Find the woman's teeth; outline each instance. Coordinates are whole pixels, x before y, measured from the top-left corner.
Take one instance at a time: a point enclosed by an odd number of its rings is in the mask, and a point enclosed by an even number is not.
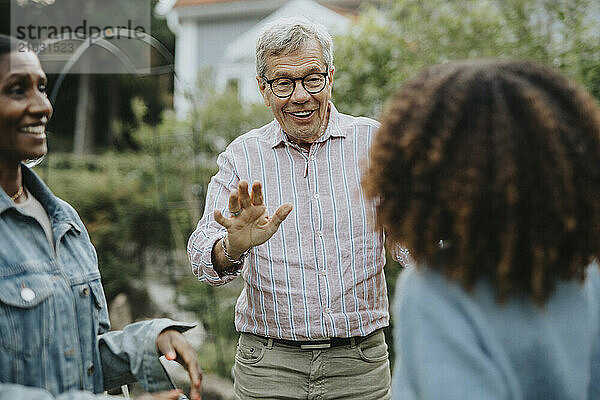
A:
[[[30,133],[39,134],[45,133],[45,126],[43,125],[39,125],[35,126],[28,126],[20,128],[19,131],[26,133]]]

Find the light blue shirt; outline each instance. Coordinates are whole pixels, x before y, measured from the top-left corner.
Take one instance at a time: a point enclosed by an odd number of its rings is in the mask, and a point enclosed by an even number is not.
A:
[[[480,282],[472,293],[468,293],[459,285],[448,281],[439,273],[429,270],[406,269],[402,273],[397,287],[394,308],[394,337],[397,357],[393,379],[393,399],[470,400],[540,400],[587,400],[600,399],[600,274],[597,263],[588,267],[586,283],[561,281],[543,309],[537,306],[527,298],[520,296],[511,297],[504,305],[497,304],[494,289],[486,282]]]
[[[83,224],[73,208],[52,194],[39,178],[26,167],[22,165],[24,184],[43,206],[50,219],[56,254],[51,247],[42,227],[33,217],[18,209],[8,196],[0,189],[0,400],[27,399],[87,399],[104,390],[139,380],[148,391],[166,390],[170,388],[158,360],[156,338],[161,331],[169,327],[184,331],[194,324],[176,323],[167,318],[131,324],[122,331],[109,332],[109,320],[106,301],[101,282],[96,253]]]

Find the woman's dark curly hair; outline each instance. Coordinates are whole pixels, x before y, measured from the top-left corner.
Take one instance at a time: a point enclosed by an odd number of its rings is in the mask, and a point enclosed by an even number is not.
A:
[[[555,71],[531,62],[490,60],[456,62],[429,67],[405,84],[401,90],[388,104],[381,118],[382,126],[377,133],[370,151],[369,164],[362,181],[366,195],[377,200],[377,225],[410,250],[417,265],[437,269],[470,290],[479,278],[487,278],[494,284],[499,302],[516,293],[526,294],[540,305],[545,303],[558,280],[585,279],[584,272],[589,262],[600,256],[600,108],[588,93]],[[441,238],[447,246],[437,244]]]

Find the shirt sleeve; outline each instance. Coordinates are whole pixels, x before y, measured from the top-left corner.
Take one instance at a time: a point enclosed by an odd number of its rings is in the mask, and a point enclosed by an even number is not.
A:
[[[183,332],[193,328],[195,324],[174,321],[164,318],[138,322],[128,325],[123,330],[108,332],[98,337],[105,390],[117,387],[132,382],[139,381],[148,392],[167,390],[171,389],[170,385],[159,361],[159,356],[156,346],[156,339],[161,332],[166,329],[173,329]]]
[[[78,391],[71,391],[63,393],[56,397],[54,397],[47,391],[43,389],[15,384],[8,384],[0,383],[0,400],[30,399],[35,400],[122,400],[123,398],[119,396],[112,396],[99,394],[95,394],[90,392]]]
[[[218,173],[212,177],[208,186],[204,214],[188,241],[187,251],[191,264],[193,274],[201,281],[216,286],[222,285],[234,279],[237,275],[225,275],[221,278],[216,272],[212,263],[212,250],[215,243],[226,235],[226,229],[215,221],[213,216],[214,210],[220,210],[223,215],[228,215],[228,202],[231,191],[237,188],[240,179],[235,169],[232,156],[226,151],[218,156],[217,163],[219,169]]]
[[[596,399],[600,398],[600,335],[597,335],[595,344],[592,356],[591,365],[591,373],[589,394],[588,399]]]
[[[588,399],[600,399],[600,307],[598,307],[599,312],[596,320],[598,333],[595,337],[595,341],[592,352],[591,363],[591,373]],[[600,268],[597,259],[591,266],[589,270],[587,279],[590,279],[592,284],[595,287],[593,292],[597,295],[595,304],[600,304],[600,280],[598,268]]]
[[[477,330],[468,314],[461,305],[462,295],[454,296],[460,289],[445,283],[443,277],[439,275],[439,281],[432,284],[425,279],[418,270],[411,268],[402,273],[397,287],[394,312],[394,339],[397,356],[393,380],[393,399],[452,400],[473,400],[484,399],[491,400],[510,399],[509,388],[500,371],[495,365],[492,359],[482,348],[482,336]]]

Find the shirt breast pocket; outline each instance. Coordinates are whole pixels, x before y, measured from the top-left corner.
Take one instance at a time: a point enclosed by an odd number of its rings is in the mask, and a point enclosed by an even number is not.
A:
[[[38,353],[43,345],[47,344],[53,339],[54,331],[53,283],[50,276],[40,273],[26,273],[0,279],[0,347],[6,351],[21,356],[30,357]]]

